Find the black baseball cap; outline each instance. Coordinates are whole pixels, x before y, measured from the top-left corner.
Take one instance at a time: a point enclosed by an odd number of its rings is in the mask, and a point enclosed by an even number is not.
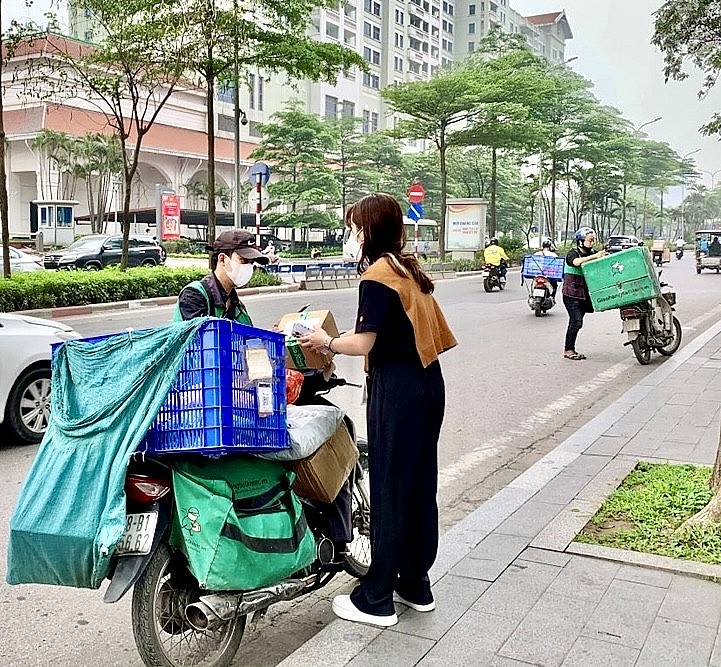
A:
[[[234,229],[225,231],[219,234],[209,250],[216,253],[223,252],[230,255],[235,252],[240,256],[251,261],[257,262],[261,264],[267,264],[269,260],[267,256],[262,254],[255,245],[255,235],[245,230]]]

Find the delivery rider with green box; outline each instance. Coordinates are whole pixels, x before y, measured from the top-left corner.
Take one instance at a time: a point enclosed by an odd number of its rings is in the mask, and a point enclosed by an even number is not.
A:
[[[575,348],[577,336],[583,325],[584,314],[594,311],[586,282],[582,272],[581,265],[586,262],[603,257],[606,253],[604,249],[594,252],[593,246],[596,239],[594,230],[589,227],[581,227],[575,233],[576,247],[570,250],[566,257],[562,290],[563,302],[569,316],[569,321],[565,338],[564,357],[573,360],[581,360],[586,359],[585,355],[578,353]]]

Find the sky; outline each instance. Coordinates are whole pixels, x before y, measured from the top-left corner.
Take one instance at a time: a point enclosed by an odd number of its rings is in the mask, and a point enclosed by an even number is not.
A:
[[[567,42],[566,59],[577,58],[568,65],[594,83],[594,92],[602,103],[615,107],[636,127],[659,116],[661,120],[645,127],[643,131],[653,140],[666,141],[682,156],[699,149],[692,157],[701,173],[700,177],[707,186],[711,185],[711,172],[716,172],[714,183],[721,184],[721,146],[718,137],[703,137],[697,129],[721,106],[721,82],[705,100],[699,101],[697,95],[702,76],[696,73],[684,82],[664,82],[662,54],[650,43],[653,27],[653,13],[662,5],[662,0],[508,0],[511,7],[525,15],[565,10],[574,38]],[[57,0],[35,0],[30,8],[24,7],[24,0],[0,0],[3,5],[3,29],[11,18],[30,17],[42,23],[42,13],[52,5],[57,8]],[[680,188],[669,192],[669,204],[680,202],[681,192]],[[67,12],[60,10],[57,14],[64,19]]]

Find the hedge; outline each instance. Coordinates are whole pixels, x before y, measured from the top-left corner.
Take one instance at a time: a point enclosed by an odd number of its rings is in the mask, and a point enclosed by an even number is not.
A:
[[[138,267],[122,272],[116,268],[110,268],[99,271],[53,271],[15,274],[9,279],[0,279],[0,312],[74,306],[177,295],[187,283],[202,278],[207,274],[207,270],[199,268]],[[256,271],[247,287],[255,287],[280,284],[280,279],[275,275]]]

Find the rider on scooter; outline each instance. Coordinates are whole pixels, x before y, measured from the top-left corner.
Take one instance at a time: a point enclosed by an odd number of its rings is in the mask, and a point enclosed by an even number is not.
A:
[[[545,238],[542,243],[542,249],[533,254],[536,255],[551,257],[558,257],[554,243],[550,238]],[[555,300],[558,285],[558,281],[554,279],[548,278],[547,279],[552,288],[552,292],[551,297]]]
[[[498,268],[499,278],[505,282],[506,278],[507,267],[509,259],[504,249],[500,246],[497,237],[492,237],[489,244],[484,251],[484,262]]]

